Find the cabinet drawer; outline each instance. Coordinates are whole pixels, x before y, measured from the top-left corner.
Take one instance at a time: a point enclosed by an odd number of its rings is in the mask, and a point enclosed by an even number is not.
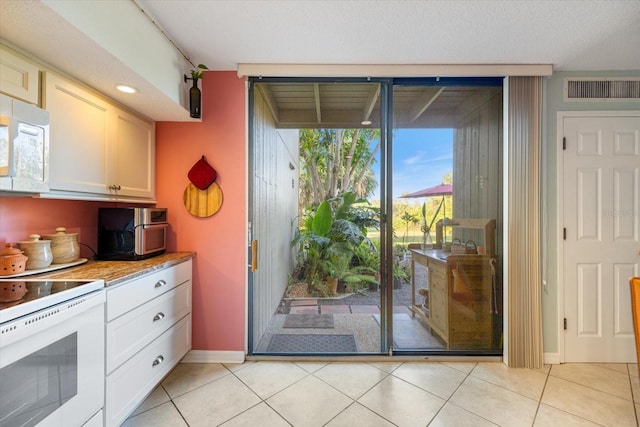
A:
[[[166,330],[173,325],[186,314],[191,312],[191,282],[188,281],[155,299],[131,311],[107,324],[106,361],[106,373],[110,373]]]
[[[191,315],[188,314],[172,327],[106,378],[105,426],[119,426],[125,419],[142,401],[153,389],[157,384],[179,361],[191,347]]]
[[[107,288],[107,321],[110,321],[139,306],[159,296],[181,284],[191,279],[192,271],[192,261],[189,260],[179,264],[124,283],[113,288]]]

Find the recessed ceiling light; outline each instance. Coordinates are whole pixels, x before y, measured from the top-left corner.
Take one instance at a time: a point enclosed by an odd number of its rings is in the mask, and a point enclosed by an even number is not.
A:
[[[373,123],[372,122],[371,120],[363,120],[361,123],[361,125],[365,126],[369,126]]]
[[[135,88],[131,86],[123,84],[116,84],[116,88],[120,91],[125,93],[132,94],[137,92],[139,91]]]

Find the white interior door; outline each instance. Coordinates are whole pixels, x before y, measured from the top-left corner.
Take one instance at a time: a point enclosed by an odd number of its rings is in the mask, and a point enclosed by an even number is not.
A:
[[[640,216],[639,212],[640,184],[640,117],[608,116],[604,117],[564,117],[562,123],[566,144],[563,163],[564,179],[564,224],[566,236],[563,250],[564,268],[564,299],[566,324],[565,339],[565,362],[600,362],[623,363],[636,362],[635,345],[630,301],[629,278],[638,275],[640,260]]]

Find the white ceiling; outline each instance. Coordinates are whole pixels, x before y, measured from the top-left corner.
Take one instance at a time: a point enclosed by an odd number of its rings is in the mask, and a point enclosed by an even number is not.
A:
[[[162,0],[137,0],[143,9],[151,15],[195,64],[202,63],[219,70],[235,70],[238,63],[420,64],[552,64],[556,70],[621,70],[640,69],[640,0],[571,1],[527,0],[522,1],[496,0],[365,1],[359,0],[291,1],[230,0],[206,1]]]
[[[362,0],[286,0],[272,1],[250,0],[110,0],[128,2],[133,1],[149,15],[193,64],[202,63],[215,70],[236,70],[239,63],[300,64],[551,64],[555,71],[640,70],[640,0],[568,0],[562,1],[540,0],[426,0],[422,1]],[[79,29],[52,12],[47,5],[61,0],[0,0],[0,37],[23,50],[72,75],[121,102],[155,120],[183,120],[185,115],[184,109],[155,89],[151,84],[102,46],[98,46]],[[115,75],[122,81],[130,79],[146,96],[132,99],[113,92],[112,85],[106,84]]]

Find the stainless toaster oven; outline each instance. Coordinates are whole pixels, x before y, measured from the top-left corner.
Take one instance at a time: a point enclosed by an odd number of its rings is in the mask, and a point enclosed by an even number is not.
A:
[[[158,255],[165,251],[168,225],[166,208],[137,208],[99,208],[98,215],[98,247],[97,258],[103,260],[136,260],[143,259]]]

